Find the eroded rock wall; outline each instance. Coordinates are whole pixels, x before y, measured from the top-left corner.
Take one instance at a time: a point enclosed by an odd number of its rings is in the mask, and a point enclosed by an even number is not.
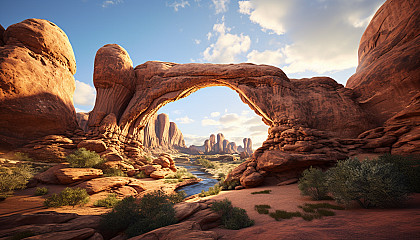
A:
[[[75,88],[75,81],[73,76],[76,71],[76,63],[72,47],[65,33],[53,23],[43,19],[28,19],[12,25],[5,30],[1,27],[0,34],[0,148],[10,149],[20,146],[34,139],[51,134],[63,134],[67,131],[71,131],[77,128],[76,116],[73,104],[73,95]]]

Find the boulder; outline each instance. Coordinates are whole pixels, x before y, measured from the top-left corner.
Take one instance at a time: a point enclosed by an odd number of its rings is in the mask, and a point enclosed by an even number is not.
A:
[[[102,170],[93,168],[59,168],[61,169],[57,169],[54,173],[60,184],[70,184],[75,182],[88,180],[92,179],[97,178],[103,175],[103,174]]]
[[[106,144],[101,140],[82,140],[77,146],[77,148],[84,148],[90,151],[95,151],[93,152],[99,153],[104,152],[107,148]]]
[[[174,206],[175,212],[175,216],[178,222],[179,222],[195,213],[196,212],[201,209],[201,205],[200,203],[192,202],[191,203],[187,202],[181,202],[183,203],[179,203]]]
[[[197,212],[188,218],[187,217],[187,221],[192,221],[197,222],[200,226],[202,230],[206,230],[217,227],[221,224],[221,216],[217,213],[208,208]]]
[[[24,215],[20,214],[16,214],[8,216],[2,217],[0,219],[0,230],[12,229],[24,225],[39,224],[43,224],[62,223],[67,222],[78,217],[78,215],[74,213],[60,213],[52,211],[46,211],[44,212],[39,212],[37,213]]]
[[[152,231],[139,236],[133,237],[128,240],[174,240],[191,239],[210,240],[214,240],[218,239],[218,235],[214,232],[210,231],[202,231],[199,224],[193,221],[187,221],[179,223],[156,229]]]
[[[56,172],[61,169],[69,167],[68,166],[68,164],[59,164],[55,166],[54,166],[43,172],[39,173],[34,176],[35,177],[33,178],[42,183],[51,184],[58,184],[59,182],[58,178],[56,176]]]
[[[3,34],[4,45],[0,50],[0,148],[9,149],[22,146],[32,140],[51,134],[63,134],[68,130],[72,131],[78,127],[73,102],[73,95],[75,88],[75,81],[73,75],[76,71],[76,64],[73,50],[65,33],[56,25],[50,21],[39,19],[28,19],[19,23],[13,24],[6,29]]]
[[[151,173],[150,172],[150,177],[151,177],[155,179],[161,179],[166,178],[164,177],[170,174],[174,172],[173,171],[169,169],[165,168],[166,169],[162,169],[156,170]]]
[[[113,188],[117,188],[126,185],[130,182],[129,178],[123,177],[104,177],[102,178],[98,178],[87,181],[77,185],[76,187],[85,188],[88,194],[92,194],[100,192],[105,190],[109,190]]]

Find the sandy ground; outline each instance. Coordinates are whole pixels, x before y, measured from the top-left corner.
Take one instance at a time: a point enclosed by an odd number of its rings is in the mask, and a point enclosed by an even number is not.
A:
[[[308,222],[300,218],[277,221],[267,215],[259,214],[253,209],[256,204],[268,204],[275,210],[299,211],[298,205],[306,203],[317,203],[308,198],[301,196],[296,184],[285,186],[265,186],[237,191],[226,191],[210,198],[220,200],[227,198],[232,202],[234,206],[244,208],[248,214],[255,222],[254,226],[239,230],[229,230],[221,228],[210,229],[220,234],[222,240],[234,239],[249,240],[294,239],[410,239],[420,239],[420,194],[412,195],[410,200],[403,208],[395,209],[362,209],[356,205],[346,210],[336,210],[336,216],[325,217]],[[94,201],[105,196],[99,195],[92,196],[89,204],[84,207],[77,207],[47,208],[43,207],[44,196],[33,196],[35,188],[21,190],[13,196],[0,203],[0,217],[16,213],[30,213],[44,211],[74,212],[83,215],[99,215],[109,210],[102,208],[97,208],[90,206]],[[62,191],[64,187],[48,185],[51,193]],[[267,189],[271,190],[271,194],[261,194],[254,195],[250,193]],[[333,201],[323,201],[333,203]],[[190,199],[194,201],[199,199]]]
[[[255,221],[255,225],[241,230],[229,230],[220,228],[212,229],[224,237],[220,239],[237,239],[246,240],[259,239],[267,240],[276,239],[420,239],[420,194],[413,195],[404,208],[394,209],[361,209],[358,205],[352,206],[346,210],[334,210],[336,215],[313,220],[309,222],[299,218],[295,218],[277,221],[267,215],[259,214],[253,207],[258,204],[267,204],[271,206],[273,210],[302,211],[297,207],[306,203],[318,203],[321,201],[311,201],[309,198],[301,196],[296,184],[285,186],[265,186],[246,190],[223,192],[211,199],[222,200],[227,197],[234,206],[244,208],[247,212],[250,218]],[[272,190],[271,194],[261,194],[253,195],[250,193],[267,189]],[[334,201],[322,201],[334,204]]]

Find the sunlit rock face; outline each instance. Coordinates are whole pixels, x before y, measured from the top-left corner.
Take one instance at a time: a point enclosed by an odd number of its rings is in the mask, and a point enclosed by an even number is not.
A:
[[[43,19],[28,19],[10,26],[5,30],[0,26],[0,149],[10,149],[24,144],[31,140],[50,134],[63,134],[67,131],[73,131],[77,126],[75,110],[73,104],[73,95],[75,88],[75,81],[73,75],[76,71],[76,63],[72,47],[65,33],[53,23]]]

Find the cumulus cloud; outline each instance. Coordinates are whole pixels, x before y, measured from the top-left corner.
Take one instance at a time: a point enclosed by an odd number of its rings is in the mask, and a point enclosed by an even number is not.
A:
[[[183,116],[185,117],[177,118],[176,117],[176,122],[180,124],[189,124],[194,122],[195,121],[187,116]]]
[[[203,145],[204,141],[209,138],[207,137],[209,136],[201,136],[190,134],[183,134],[183,135],[185,142],[190,143],[188,144],[200,146]]]
[[[185,7],[190,6],[189,2],[184,0],[180,0],[182,1],[175,1],[172,3],[166,6],[168,6],[174,8],[174,9],[176,12],[181,8],[187,8]]]
[[[206,118],[201,120],[201,125],[204,126],[215,126],[220,125],[220,122],[213,119],[210,119]]]
[[[208,126],[212,125],[217,127],[217,130],[213,133],[223,133],[226,139],[234,142],[238,145],[242,144],[242,140],[249,137],[252,139],[254,148],[260,147],[267,137],[268,126],[264,124],[259,116],[249,114],[249,111],[244,111],[240,114],[234,113],[226,113],[220,116],[218,120],[207,118],[202,119],[202,126]]]
[[[276,66],[278,66],[284,62],[283,57],[283,55],[281,49],[277,49],[279,50],[266,50],[262,52],[260,52],[256,50],[251,51],[247,56],[248,62],[259,64],[266,64]]]
[[[259,25],[263,31],[276,35],[282,35],[286,33],[289,43],[277,51],[268,50],[260,52],[254,51],[248,54],[248,61],[252,62],[272,64],[283,68],[286,73],[304,72],[308,70],[321,73],[346,69],[357,66],[357,50],[361,35],[375,12],[385,0],[360,0],[356,1],[336,0],[297,0],[293,1],[285,0],[250,0],[239,2],[239,12],[248,16],[251,21]]]
[[[74,103],[74,104],[86,106],[93,106],[95,102],[96,94],[95,88],[83,82],[76,80],[76,87],[75,92],[73,97]]]
[[[201,40],[197,39],[194,39],[194,43],[198,45],[201,43]]]
[[[215,8],[216,14],[227,12],[228,8],[227,4],[228,5],[230,1],[231,0],[212,0],[213,4]]]
[[[108,6],[116,5],[124,2],[122,1],[124,0],[106,0],[108,1],[103,1],[102,3],[102,7],[105,8],[110,7]]]
[[[214,118],[215,117],[216,117],[220,116],[220,112],[213,112],[209,115]]]
[[[217,40],[204,50],[202,54],[203,56],[203,60],[215,63],[230,63],[237,62],[239,54],[245,53],[249,50],[251,43],[250,37],[241,33],[241,35],[228,33],[232,30],[230,28],[226,27],[223,19],[221,23],[214,24],[213,28],[213,32],[208,32],[207,36],[209,40],[217,36]]]

